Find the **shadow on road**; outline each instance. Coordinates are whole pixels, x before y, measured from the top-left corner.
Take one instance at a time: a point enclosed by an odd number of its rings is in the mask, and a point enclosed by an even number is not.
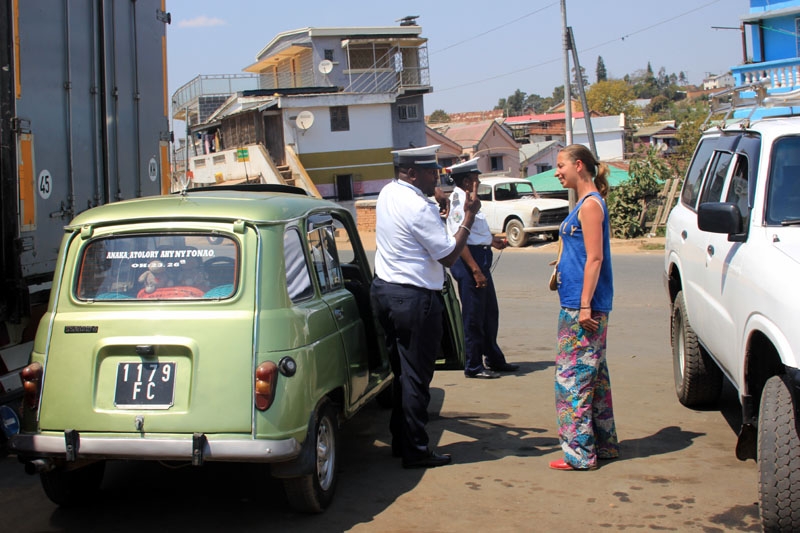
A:
[[[262,530],[268,525],[270,530],[315,531],[344,531],[363,523],[368,523],[417,486],[426,470],[403,470],[400,460],[391,456],[389,425],[390,410],[382,409],[373,402],[342,427],[340,434],[338,481],[337,492],[332,506],[337,512],[318,515],[304,515],[293,512],[288,506],[280,481],[270,478],[268,465],[209,463],[200,468],[183,465],[146,462],[114,462],[108,464],[101,494],[85,509],[53,509],[49,522],[50,527],[65,531],[139,531],[143,530],[248,531]],[[510,417],[504,413],[441,412],[445,395],[444,389],[434,388],[431,392],[429,434],[432,443],[442,442],[445,432],[459,435],[456,442],[439,446],[438,451],[452,454],[456,464],[477,463],[497,460],[507,456],[530,457],[551,453],[558,448],[557,438],[539,436],[547,432],[545,428],[508,426],[503,423]],[[529,372],[546,368],[550,363],[524,365]]]
[[[695,438],[706,435],[701,433],[686,431],[676,426],[670,426],[664,428],[653,434],[645,437],[634,439],[627,439],[620,442],[620,460],[632,459],[648,457],[655,455],[669,454],[689,447]]]

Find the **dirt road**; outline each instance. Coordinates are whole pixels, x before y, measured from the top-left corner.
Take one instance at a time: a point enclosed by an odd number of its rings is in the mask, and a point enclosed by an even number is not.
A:
[[[661,280],[663,251],[614,252],[616,292],[609,333],[609,363],[622,456],[590,472],[559,472],[548,469],[548,462],[559,457],[553,394],[553,359],[557,298],[546,288],[551,252],[510,250],[499,256],[494,273],[500,299],[501,317],[500,343],[510,361],[521,365],[520,371],[496,380],[469,380],[459,370],[437,371],[432,384],[430,437],[439,451],[453,454],[454,464],[430,470],[404,470],[390,452],[389,412],[371,404],[344,427],[341,433],[339,484],[334,504],[322,515],[304,516],[289,511],[279,486],[262,466],[211,463],[201,469],[165,467],[154,464],[122,463],[109,467],[100,499],[87,509],[69,510],[56,508],[44,495],[36,477],[26,476],[13,458],[0,461],[0,530],[13,532],[54,531],[166,531],[451,532],[474,531],[513,532],[656,531],[759,531],[756,464],[733,457],[739,408],[731,389],[727,387],[721,407],[698,412],[679,405],[673,387],[666,298]]]

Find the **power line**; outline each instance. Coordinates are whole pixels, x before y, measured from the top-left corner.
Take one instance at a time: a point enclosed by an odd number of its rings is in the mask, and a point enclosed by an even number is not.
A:
[[[445,51],[449,49],[465,43],[488,34],[504,27],[510,25],[540,12],[557,4],[556,1],[537,10],[524,15],[511,21],[507,22],[461,41],[456,42],[441,49],[437,50],[431,52],[431,55]]]
[[[611,39],[589,47],[581,49],[581,52],[587,52],[610,44],[619,40],[623,41],[627,38],[644,32],[700,10],[712,5],[720,2],[722,0],[713,0],[711,1],[682,13],[617,38]],[[438,93],[470,86],[501,78],[557,62],[559,62],[563,59],[559,57],[526,67],[501,74],[462,84],[442,89],[436,89]]]

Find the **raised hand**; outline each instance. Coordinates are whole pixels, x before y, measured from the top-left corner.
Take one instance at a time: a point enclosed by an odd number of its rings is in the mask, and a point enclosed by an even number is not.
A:
[[[474,181],[471,189],[465,196],[464,208],[465,214],[470,212],[473,216],[478,213],[481,207],[481,202],[477,194],[478,185],[477,181]]]

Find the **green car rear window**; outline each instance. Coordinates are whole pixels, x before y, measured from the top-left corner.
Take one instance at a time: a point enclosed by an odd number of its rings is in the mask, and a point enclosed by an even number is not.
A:
[[[85,301],[108,300],[132,300],[141,301],[164,300],[213,300],[229,298],[236,292],[240,257],[238,244],[235,239],[217,234],[194,234],[155,234],[102,238],[93,240],[84,247],[75,279],[74,291],[77,298]]]

